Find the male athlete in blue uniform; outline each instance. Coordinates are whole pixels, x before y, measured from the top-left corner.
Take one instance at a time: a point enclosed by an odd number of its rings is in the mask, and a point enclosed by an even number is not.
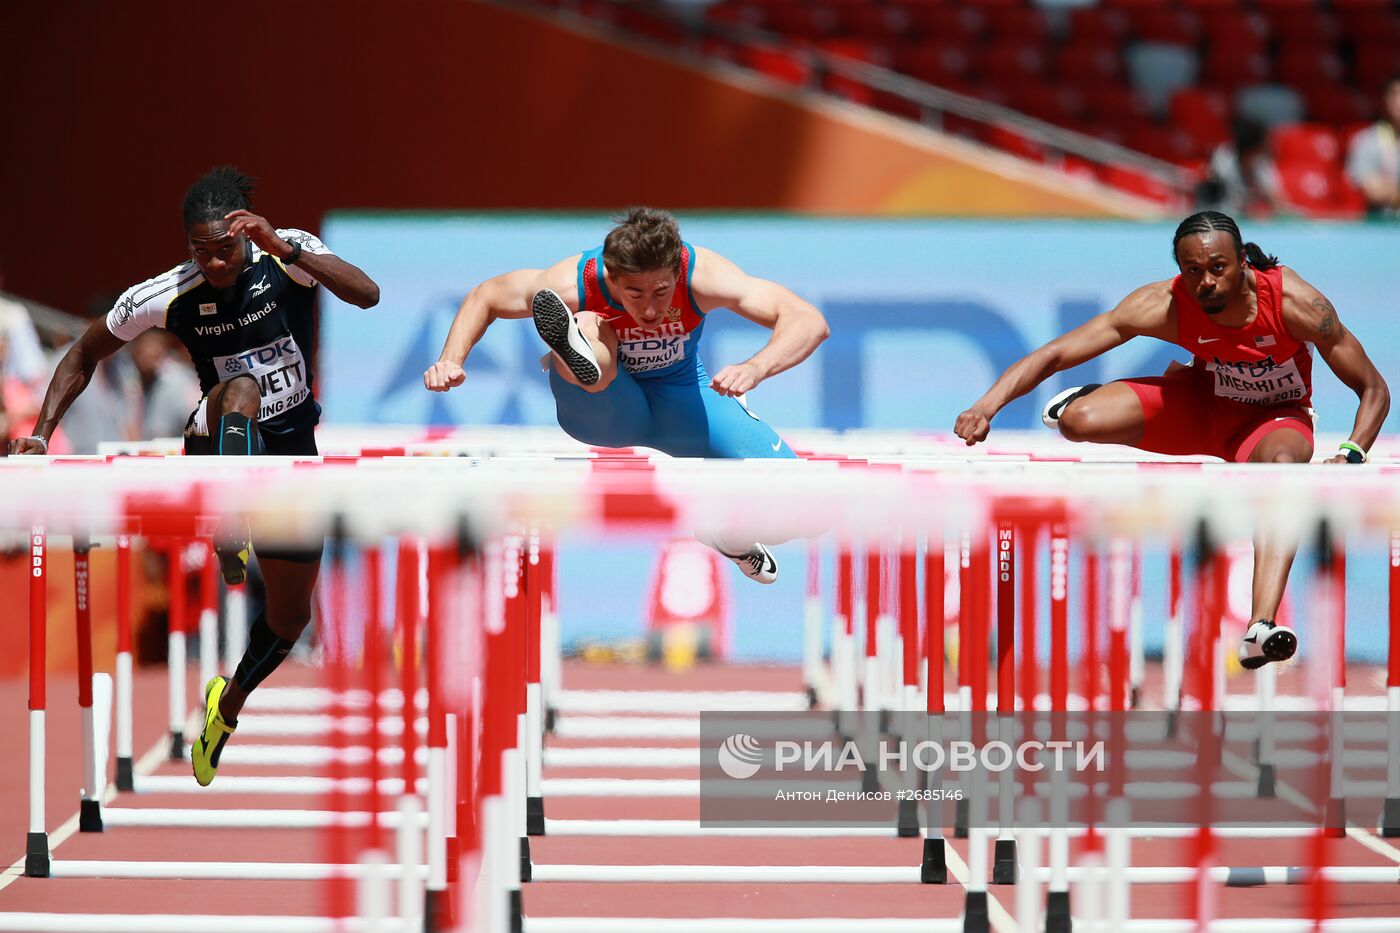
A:
[[[778,284],[753,277],[717,253],[682,241],[677,221],[666,211],[636,207],[606,237],[601,247],[570,257],[545,270],[525,269],[503,274],[476,286],[461,305],[439,358],[423,375],[426,388],[443,392],[463,384],[465,359],[494,319],[533,317],[538,331],[553,352],[550,380],[561,428],[581,442],[602,447],[650,447],[677,457],[752,458],[791,458],[795,455],[779,435],[744,406],[742,396],[767,378],[801,363],[830,333],[818,309]],[[723,306],[773,331],[769,342],[749,360],[726,366],[711,378],[699,360],[697,346],[708,312]],[[711,536],[708,542],[734,561],[750,577],[766,584],[776,580],[776,562],[763,544],[728,542]]]

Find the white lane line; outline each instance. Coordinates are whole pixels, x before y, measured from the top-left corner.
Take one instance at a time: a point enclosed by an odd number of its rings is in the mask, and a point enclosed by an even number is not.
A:
[[[134,773],[138,775],[149,775],[161,762],[165,760],[169,750],[169,738],[163,734],[134,764]],[[80,817],[80,813],[75,811],[72,816],[53,832],[49,834],[49,844],[50,854],[78,830]],[[26,858],[22,857],[0,874],[0,891],[19,878],[23,877]],[[108,784],[102,802],[104,809],[119,795],[114,784]],[[185,728],[192,730],[195,726],[196,722],[193,713]]]

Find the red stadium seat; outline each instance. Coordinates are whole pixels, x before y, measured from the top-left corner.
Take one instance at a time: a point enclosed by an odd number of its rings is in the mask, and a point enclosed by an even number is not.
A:
[[[1259,7],[1267,19],[1275,38],[1281,41],[1293,41],[1323,43],[1334,43],[1339,35],[1337,21],[1324,10],[1312,4],[1274,8]]]
[[[1098,40],[1116,44],[1122,41],[1128,30],[1128,17],[1123,11],[1101,6],[1076,7],[1069,13],[1069,41],[1083,41]]]
[[[1196,15],[1188,10],[1171,7],[1152,6],[1135,9],[1130,13],[1130,31],[1138,40],[1186,45],[1196,45],[1202,37],[1200,21]]]
[[[1378,96],[1381,89],[1400,69],[1400,56],[1395,45],[1385,41],[1375,42],[1357,42],[1353,49],[1353,68],[1352,81],[1353,85],[1374,97]]]
[[[1078,127],[1084,122],[1085,104],[1081,95],[1071,88],[1042,83],[1028,83],[1007,88],[1007,99],[1012,107],[1038,119],[1063,127]]]
[[[1049,41],[1049,23],[1044,11],[1037,7],[1012,6],[986,8],[983,13],[988,35],[995,41],[1004,40],[1039,44],[1043,45]]]
[[[1053,69],[1058,80],[1084,88],[1106,82],[1116,83],[1122,80],[1123,65],[1116,41],[1096,38],[1084,39],[1074,37],[1058,47],[1055,53]]]
[[[969,45],[978,41],[984,30],[984,19],[977,10],[960,7],[922,4],[908,0],[898,0],[890,5],[897,10],[907,19],[909,34],[942,43]]]
[[[909,20],[903,9],[872,4],[864,4],[843,9],[842,20],[845,31],[852,37],[881,41],[901,38],[906,35],[909,27]]]
[[[1108,125],[1129,126],[1146,122],[1150,115],[1150,108],[1145,98],[1133,88],[1125,84],[1107,84],[1084,89],[1086,107],[1090,116],[1095,122]]]
[[[1229,106],[1223,94],[1213,89],[1196,87],[1178,90],[1169,101],[1169,118],[1172,125],[1188,135],[1193,143],[1192,148],[1197,155],[1203,155],[1230,138],[1229,119]]]
[[[1335,165],[1341,156],[1341,148],[1334,127],[1306,123],[1282,125],[1276,128],[1269,135],[1275,160],[1281,165],[1324,167]]]
[[[1028,44],[999,43],[982,48],[974,67],[983,79],[997,84],[1008,85],[1026,82],[1045,82],[1047,67],[1045,52],[1040,46]]]
[[[741,62],[746,66],[770,77],[786,83],[797,85],[805,85],[810,82],[812,75],[811,67],[805,56],[801,56],[785,48],[775,46],[752,45],[741,48]]]
[[[800,0],[790,0],[786,2],[770,4],[765,7],[764,23],[765,27],[788,38],[812,40],[833,36],[839,24],[838,15],[833,7],[815,6]]]
[[[981,140],[1001,150],[1035,161],[1043,161],[1047,154],[1043,145],[1027,138],[1016,131],[1002,126],[993,125],[986,127],[980,135]]]
[[[1101,166],[1099,174],[1102,181],[1110,186],[1163,205],[1171,203],[1175,198],[1173,190],[1155,177],[1145,175],[1138,170],[1116,165]]]
[[[1381,42],[1400,47],[1400,16],[1391,3],[1377,6],[1360,6],[1340,8],[1336,10],[1337,20],[1344,38],[1353,42]]]
[[[1302,88],[1308,120],[1339,126],[1368,120],[1373,110],[1372,98],[1348,85],[1338,83],[1313,85]]]
[[[1322,167],[1305,165],[1300,166],[1279,164],[1279,173],[1284,199],[1300,209],[1313,214],[1355,216],[1365,207],[1362,198],[1347,182],[1339,166]]]
[[[1240,54],[1228,39],[1222,39],[1211,45],[1204,58],[1201,83],[1228,92],[1243,86],[1267,81],[1271,72],[1269,61],[1262,53]]]
[[[1275,56],[1274,73],[1279,82],[1294,86],[1301,91],[1311,85],[1336,83],[1344,77],[1343,64],[1330,43],[1300,43],[1295,41],[1281,46]]]
[[[969,73],[970,59],[964,48],[949,44],[922,43],[896,52],[894,65],[897,70],[927,83],[945,87],[962,83]]]
[[[1182,162],[1194,156],[1192,141],[1189,136],[1169,128],[1148,124],[1141,124],[1130,129],[1126,135],[1126,145],[1130,148],[1163,160],[1173,162]]]

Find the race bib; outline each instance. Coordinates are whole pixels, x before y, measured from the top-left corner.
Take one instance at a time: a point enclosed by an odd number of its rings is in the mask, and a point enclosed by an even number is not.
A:
[[[685,358],[688,342],[691,336],[680,322],[670,322],[655,331],[647,332],[637,328],[629,328],[619,331],[618,358],[626,370],[633,373],[660,370],[668,367]]]
[[[1295,359],[1291,358],[1279,365],[1271,356],[1263,360],[1251,362],[1229,362],[1216,359],[1207,362],[1207,367],[1214,375],[1216,396],[1245,404],[1266,407],[1301,401],[1307,393],[1307,388],[1299,371]]]
[[[249,375],[257,381],[262,397],[259,420],[268,420],[293,408],[310,397],[307,364],[293,336],[287,335],[263,346],[249,349],[233,355],[214,357],[214,365],[222,383],[241,375]]]

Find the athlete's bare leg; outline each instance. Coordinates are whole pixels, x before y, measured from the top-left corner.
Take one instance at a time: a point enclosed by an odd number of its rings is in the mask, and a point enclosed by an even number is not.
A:
[[[301,562],[260,557],[259,562],[265,584],[267,625],[278,638],[291,642],[296,642],[311,618],[312,597],[321,562]],[[236,720],[247,698],[247,693],[239,687],[236,678],[230,677],[220,700],[220,711],[226,721]]]
[[[595,385],[585,385],[576,378],[569,367],[557,353],[550,352],[545,356],[552,361],[553,369],[566,381],[593,393],[600,392],[607,388],[615,377],[617,369],[617,336],[615,330],[598,315],[591,312],[578,312],[574,317],[580,332],[589,342],[602,374]]]
[[[1141,403],[1134,390],[1124,383],[1110,383],[1072,401],[1059,416],[1058,425],[1061,434],[1069,441],[1119,444],[1133,446],[1142,440],[1145,418]]]
[[[1262,528],[1256,533],[1254,545],[1255,552],[1253,577],[1251,621],[1260,619],[1275,620],[1297,547],[1297,540],[1275,528]],[[1305,463],[1311,460],[1313,449],[1312,441],[1303,434],[1292,429],[1280,428],[1269,433],[1261,440],[1250,455],[1249,463]]]

